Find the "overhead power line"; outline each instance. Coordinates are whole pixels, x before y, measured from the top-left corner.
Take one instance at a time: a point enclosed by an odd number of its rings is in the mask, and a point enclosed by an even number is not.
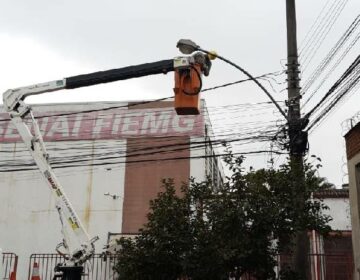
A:
[[[179,157],[174,157],[155,159],[132,160],[120,161],[107,162],[93,163],[86,164],[87,167],[94,166],[102,166],[119,164],[140,163],[152,162],[165,161],[172,161],[183,160],[196,159],[215,158],[227,156],[231,155],[248,155],[268,153],[281,154],[287,154],[279,151],[269,150],[257,150],[255,151],[247,151],[241,152],[227,153],[208,155],[201,156]],[[15,168],[4,170],[0,169],[0,173],[7,172],[29,171],[34,170],[38,170],[37,168],[33,168],[31,166],[27,167],[19,168]],[[54,166],[51,168],[56,169],[71,168],[78,167],[82,167],[85,165],[72,164],[67,165],[59,166]]]
[[[340,64],[344,59],[349,52],[359,40],[360,38],[360,31],[359,34],[355,37],[351,43],[346,49],[343,53],[334,64],[333,66],[328,72],[322,79],[319,83],[317,87],[314,89],[310,95],[305,101],[303,105],[303,107],[307,105],[309,102],[316,94],[321,88],[324,84],[326,82],[327,82],[331,74],[338,68]]]
[[[299,47],[299,53],[301,54],[307,46],[307,45],[310,40],[312,36],[314,36],[315,30],[319,27],[319,23],[318,23],[330,2],[332,1],[330,0],[328,0],[322,8],[311,27],[307,32]]]
[[[335,91],[342,83],[346,81],[346,80],[354,71],[359,66],[360,60],[360,54],[355,60],[342,75],[329,90],[319,102],[306,114],[307,119],[308,118],[325,102]]]
[[[322,107],[324,108],[317,116],[314,120],[310,122],[307,130],[313,129],[316,125],[328,115],[339,103],[343,98],[356,88],[359,82],[360,78],[360,54],[351,65],[330,89],[320,101],[305,117],[309,117],[317,111]],[[324,104],[326,103],[330,103],[326,106]],[[332,98],[332,100],[329,99]]]
[[[360,15],[358,15],[345,32],[330,51],[313,72],[310,76],[305,82],[301,92],[302,95],[307,94],[308,90],[319,77],[326,68],[330,63],[336,56],[337,54],[351,37],[360,25]],[[345,56],[356,42],[357,41],[359,37],[359,32],[355,41],[351,43],[350,47],[346,50],[345,55],[342,56],[342,60]],[[338,66],[339,60],[336,64],[336,66]]]
[[[323,110],[314,121],[311,122],[308,128],[308,131],[312,129],[327,117],[342,100],[343,102],[343,98],[350,93],[355,90],[358,89],[360,78],[359,72],[358,70],[357,76],[352,78],[351,80],[347,85],[343,87],[337,96],[330,104],[330,105]]]
[[[348,0],[335,0],[331,6],[318,25],[318,28],[315,29],[312,36],[310,38],[307,43],[301,51],[299,55],[302,66],[303,64],[302,72],[305,72],[308,66],[317,52],[333,26],[339,17],[341,13],[347,4]]]
[[[60,116],[66,116],[75,115],[81,113],[89,113],[110,110],[119,109],[123,108],[126,109],[142,105],[154,103],[174,98],[173,94],[172,96],[165,97],[157,99],[146,101],[132,102],[126,105],[121,105],[111,106],[104,108],[94,109],[82,110],[78,110],[74,112],[70,112],[54,114],[35,116],[35,118],[51,117]],[[279,75],[279,71],[275,71],[277,72],[272,72],[261,75],[253,78],[243,79],[209,88],[202,89],[201,92],[206,92],[222,88],[239,84],[256,79],[262,79],[266,77],[275,75],[275,76]],[[0,119],[0,122],[5,122],[10,120],[10,118],[6,118],[8,119]]]

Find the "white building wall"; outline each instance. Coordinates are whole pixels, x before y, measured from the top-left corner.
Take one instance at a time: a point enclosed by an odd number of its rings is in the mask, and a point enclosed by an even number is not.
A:
[[[326,198],[325,200],[324,198],[324,202],[329,208],[330,209],[325,211],[325,214],[329,214],[333,219],[329,224],[333,230],[346,231],[351,231],[352,228],[351,225],[350,207],[349,198]]]
[[[54,170],[91,238],[97,234],[100,238],[96,243],[96,249],[99,253],[107,242],[109,232],[116,233],[122,232],[123,203],[124,193],[125,168],[126,140],[118,139],[77,140],[71,141],[55,141],[46,143],[51,159],[59,160],[63,157],[75,156],[70,165],[86,165],[81,167],[73,167]],[[51,193],[41,174],[37,171],[35,166],[30,166],[36,170],[9,172],[0,172],[0,246],[4,251],[13,252],[19,255],[18,274],[18,279],[26,279],[29,258],[32,253],[50,253],[55,252],[55,247],[62,239],[60,222]],[[0,143],[0,150],[1,162],[9,163],[7,168],[13,169],[18,167],[12,165],[19,160],[23,163],[34,163],[29,153],[21,142]],[[36,112],[70,112],[80,110],[98,109],[105,107],[123,105],[118,103],[91,103],[87,104],[56,104],[36,107]],[[46,134],[58,132],[64,136],[73,136],[80,131],[80,139],[82,130],[77,129],[80,122],[76,116],[55,118],[51,127]],[[85,162],[76,164],[76,160],[84,159],[87,154],[94,154],[90,158],[89,164],[96,164],[100,162],[96,160],[98,153],[110,153],[114,151],[115,146],[120,152],[119,159],[105,160],[115,164],[87,167]],[[205,158],[199,158],[190,161],[190,175],[200,181],[205,179]],[[105,114],[101,119],[93,123],[91,134],[98,129],[100,134],[102,129],[108,133],[110,129],[114,130],[114,125],[118,120],[127,123],[121,117],[114,119],[111,127]],[[5,138],[17,137],[15,130],[0,123],[0,133]],[[201,157],[205,155],[205,148],[195,148],[191,143],[190,157]],[[169,123],[169,129],[173,129],[182,133],[192,122],[179,122],[182,126],[178,127],[173,123]],[[136,129],[135,121],[126,131],[122,128],[122,134]],[[194,136],[191,141],[199,142],[204,141],[204,137]],[[43,118],[41,126],[46,122]],[[139,130],[142,135],[144,130]],[[111,195],[115,196],[114,200]]]
[[[35,171],[23,171],[0,173],[0,246],[4,251],[13,252],[19,255],[19,279],[25,279],[29,257],[32,253],[49,253],[54,252],[56,245],[62,241],[61,226],[58,214],[55,208],[55,203],[48,186],[39,172]],[[98,253],[107,242],[108,232],[121,232],[122,218],[122,200],[124,193],[124,163],[103,167],[80,167],[54,170],[91,238],[97,234],[101,239],[95,244]],[[15,144],[0,144],[0,151],[14,151],[8,155],[9,159],[21,155],[21,158],[31,159],[21,143]],[[84,145],[93,145],[96,152],[96,145],[101,143],[94,141],[79,141],[75,142],[55,142],[48,145],[50,152],[55,148],[67,148]],[[61,156],[64,151],[51,152],[51,157]],[[109,141],[105,143],[110,146],[119,145],[119,141]],[[116,194],[120,198],[114,199],[109,196],[105,196],[104,193]],[[101,146],[103,151],[104,141]]]
[[[203,137],[191,137],[190,141],[191,141],[190,157],[192,158],[190,162],[190,173],[191,177],[194,177],[196,181],[201,181],[205,179],[206,177],[205,160],[204,155],[205,157],[205,149],[203,146],[199,149],[199,143],[203,142],[205,138]]]

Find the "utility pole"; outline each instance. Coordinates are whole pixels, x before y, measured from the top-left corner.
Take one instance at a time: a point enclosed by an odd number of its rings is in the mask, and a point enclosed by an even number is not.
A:
[[[307,148],[307,133],[303,131],[308,121],[301,118],[300,109],[300,83],[297,44],[297,36],[296,17],[295,0],[286,0],[287,41],[287,53],[288,51],[287,66],[288,94],[288,113],[290,164],[294,180],[293,185],[293,194],[296,198],[296,202],[294,203],[294,207],[298,207],[301,214],[305,204],[305,183],[305,179],[303,161],[303,156]],[[307,279],[308,249],[307,231],[296,233],[293,260],[294,269],[302,279]]]

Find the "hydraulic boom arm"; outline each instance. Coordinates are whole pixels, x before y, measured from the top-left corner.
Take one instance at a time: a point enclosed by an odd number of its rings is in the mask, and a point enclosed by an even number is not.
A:
[[[208,58],[198,53],[192,56],[180,57],[174,59],[161,61],[105,71],[98,72],[76,76],[34,85],[7,90],[3,95],[4,106],[10,116],[12,121],[26,146],[51,190],[56,202],[56,207],[58,211],[62,225],[63,241],[58,247],[64,247],[66,251],[65,254],[70,255],[65,266],[79,266],[92,256],[94,252],[94,242],[99,238],[97,237],[90,239],[87,233],[51,167],[49,163],[49,157],[37,122],[30,107],[24,101],[26,97],[39,94],[66,89],[72,89],[133,78],[175,71],[181,74],[194,68],[199,78],[202,73],[208,74],[211,64]],[[187,73],[187,78],[191,80],[192,78]],[[79,245],[73,246],[74,243]],[[30,120],[31,124],[26,120]],[[182,81],[185,79],[178,79]]]

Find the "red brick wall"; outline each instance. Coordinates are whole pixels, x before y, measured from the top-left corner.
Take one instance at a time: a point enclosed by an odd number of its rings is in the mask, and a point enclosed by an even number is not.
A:
[[[125,185],[124,196],[122,233],[137,233],[147,220],[146,216],[149,211],[149,202],[156,197],[159,192],[162,191],[161,185],[161,179],[173,178],[177,188],[180,188],[182,182],[188,182],[190,175],[190,162],[188,158],[190,155],[190,146],[188,137],[177,137],[174,139],[168,139],[164,146],[164,139],[151,138],[129,139],[128,142],[127,155],[134,155],[128,158],[125,171]],[[143,153],[136,151],[145,149],[149,150]],[[181,160],[168,160],[172,158],[184,158]],[[150,152],[155,150],[157,152]]]
[[[349,160],[354,157],[354,156],[360,152],[360,123],[358,123],[355,127],[350,130],[345,136],[346,144],[347,155],[347,159]]]
[[[348,254],[352,255],[352,242],[351,233],[347,234],[348,235],[342,234],[336,235],[336,234],[328,236],[328,237],[324,239],[324,250],[325,254]]]
[[[176,137],[150,137],[127,139],[127,160],[125,172],[125,177],[122,231],[124,233],[138,233],[139,229],[147,222],[147,214],[149,211],[149,202],[156,197],[159,192],[163,190],[161,186],[161,179],[173,178],[176,187],[180,189],[182,182],[188,182],[190,175],[190,136],[178,136]],[[131,107],[135,109],[170,107],[173,106],[172,102],[154,102],[152,103],[139,105]],[[168,160],[173,158],[179,160]]]
[[[354,267],[353,266],[353,258],[352,243],[351,234],[349,233],[347,234],[330,236],[324,239],[325,267],[326,279],[353,279],[352,276]]]

